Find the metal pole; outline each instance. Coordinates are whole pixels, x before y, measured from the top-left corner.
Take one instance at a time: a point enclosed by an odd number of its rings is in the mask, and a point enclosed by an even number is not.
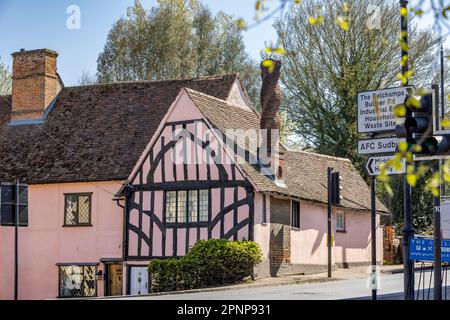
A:
[[[15,243],[14,248],[15,246],[14,253],[15,259],[14,280],[14,300],[18,300],[18,247],[18,237],[19,215],[19,181],[17,178],[16,183],[16,196],[15,217]]]
[[[440,50],[441,78],[441,96],[440,94],[441,102],[441,119],[443,119],[445,114],[445,97],[444,74],[444,55],[443,44],[443,40],[442,38],[440,39],[441,45]]]
[[[405,300],[414,300],[414,263],[409,260],[409,239],[414,235],[414,231],[412,221],[411,196],[412,190],[406,179],[406,174],[404,177],[404,226],[402,231],[403,237],[402,236],[403,253],[404,275],[404,288]],[[408,17],[401,16],[401,29],[403,40],[408,45]],[[409,63],[407,59],[402,66],[402,74],[404,75],[409,69]],[[400,0],[400,4],[401,8],[408,9],[408,0]],[[408,56],[408,52],[404,50],[402,46],[401,57]],[[407,117],[412,112],[407,108]],[[406,138],[411,138],[408,134]],[[408,80],[406,84],[408,86]]]
[[[434,300],[442,300],[442,293],[441,270],[441,237],[440,214],[440,196],[433,197],[434,206],[433,207],[434,229],[434,276]],[[440,160],[433,160],[433,174],[439,173],[440,165]]]
[[[331,238],[332,226],[332,174],[333,168],[329,167],[328,167],[327,171],[328,187],[328,203],[327,224],[327,238],[328,260],[328,277],[331,278],[332,276],[331,264],[332,262],[331,256],[332,252],[331,247],[332,236]]]
[[[376,196],[375,192],[376,186],[376,181],[375,177],[371,177],[371,231],[372,253],[372,276],[377,282],[376,276],[377,276],[376,272],[377,267],[376,254]],[[377,289],[372,288],[372,300],[377,300]]]

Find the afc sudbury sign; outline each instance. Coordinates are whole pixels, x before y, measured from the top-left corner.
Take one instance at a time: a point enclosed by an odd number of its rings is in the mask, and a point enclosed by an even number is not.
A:
[[[408,93],[408,89],[413,87],[400,87],[398,88],[391,88],[380,90],[362,92],[358,93],[358,133],[370,133],[394,131],[396,126],[396,117],[394,113],[394,108],[395,106],[403,103]]]
[[[383,138],[370,139],[358,140],[358,154],[361,155],[381,154],[386,153],[395,153],[400,142],[407,140],[401,139],[394,137],[387,137]]]

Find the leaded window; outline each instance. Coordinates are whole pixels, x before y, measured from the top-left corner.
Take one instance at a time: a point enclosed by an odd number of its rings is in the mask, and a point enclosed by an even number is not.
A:
[[[177,196],[177,222],[181,223],[185,223],[186,222],[187,204],[187,191],[178,191]]]
[[[95,297],[97,294],[97,288],[96,275],[97,267],[94,265],[60,265],[59,268],[59,297],[67,298],[72,297]]]
[[[209,222],[209,190],[181,190],[179,191],[166,191],[165,196],[166,200],[165,209],[166,207],[165,218],[165,223],[186,223]]]
[[[174,223],[176,222],[177,208],[177,197],[176,199],[177,192],[175,191],[168,191],[170,192],[166,192],[166,222],[169,223]]]
[[[91,202],[92,194],[65,194],[65,209],[64,226],[91,226]]]
[[[209,194],[208,190],[200,190],[199,195],[199,219],[201,222],[208,221],[209,219]]]
[[[198,220],[198,190],[190,190],[189,193],[188,213],[188,222],[197,222]]]

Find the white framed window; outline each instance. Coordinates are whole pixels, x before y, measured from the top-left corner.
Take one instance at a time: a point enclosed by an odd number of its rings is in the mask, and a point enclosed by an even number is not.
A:
[[[336,230],[339,231],[345,231],[345,215],[344,211],[337,211],[336,214]]]

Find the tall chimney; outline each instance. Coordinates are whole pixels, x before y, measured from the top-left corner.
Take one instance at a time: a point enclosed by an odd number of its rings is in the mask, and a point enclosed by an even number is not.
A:
[[[44,115],[45,109],[49,106],[61,89],[61,84],[57,72],[57,59],[58,53],[47,49],[32,50],[28,51],[23,49],[12,54],[13,60],[12,93],[12,111],[11,120],[13,121],[42,119]]]
[[[260,128],[269,130],[272,129],[280,129],[281,121],[278,112],[281,102],[281,91],[278,82],[280,78],[281,66],[281,62],[277,60],[271,60],[273,64],[273,70],[269,70],[269,68],[261,64],[261,75],[262,79],[261,98],[261,105],[262,111],[261,115]]]
[[[261,94],[261,115],[260,126],[262,137],[262,141],[259,152],[260,161],[264,167],[268,168],[271,175],[278,180],[283,180],[283,174],[284,156],[281,152],[279,142],[280,134],[281,120],[278,112],[281,104],[281,91],[278,83],[280,78],[281,68],[281,61],[275,60],[270,60],[273,64],[273,70],[271,70],[262,63],[261,68],[262,85]]]

